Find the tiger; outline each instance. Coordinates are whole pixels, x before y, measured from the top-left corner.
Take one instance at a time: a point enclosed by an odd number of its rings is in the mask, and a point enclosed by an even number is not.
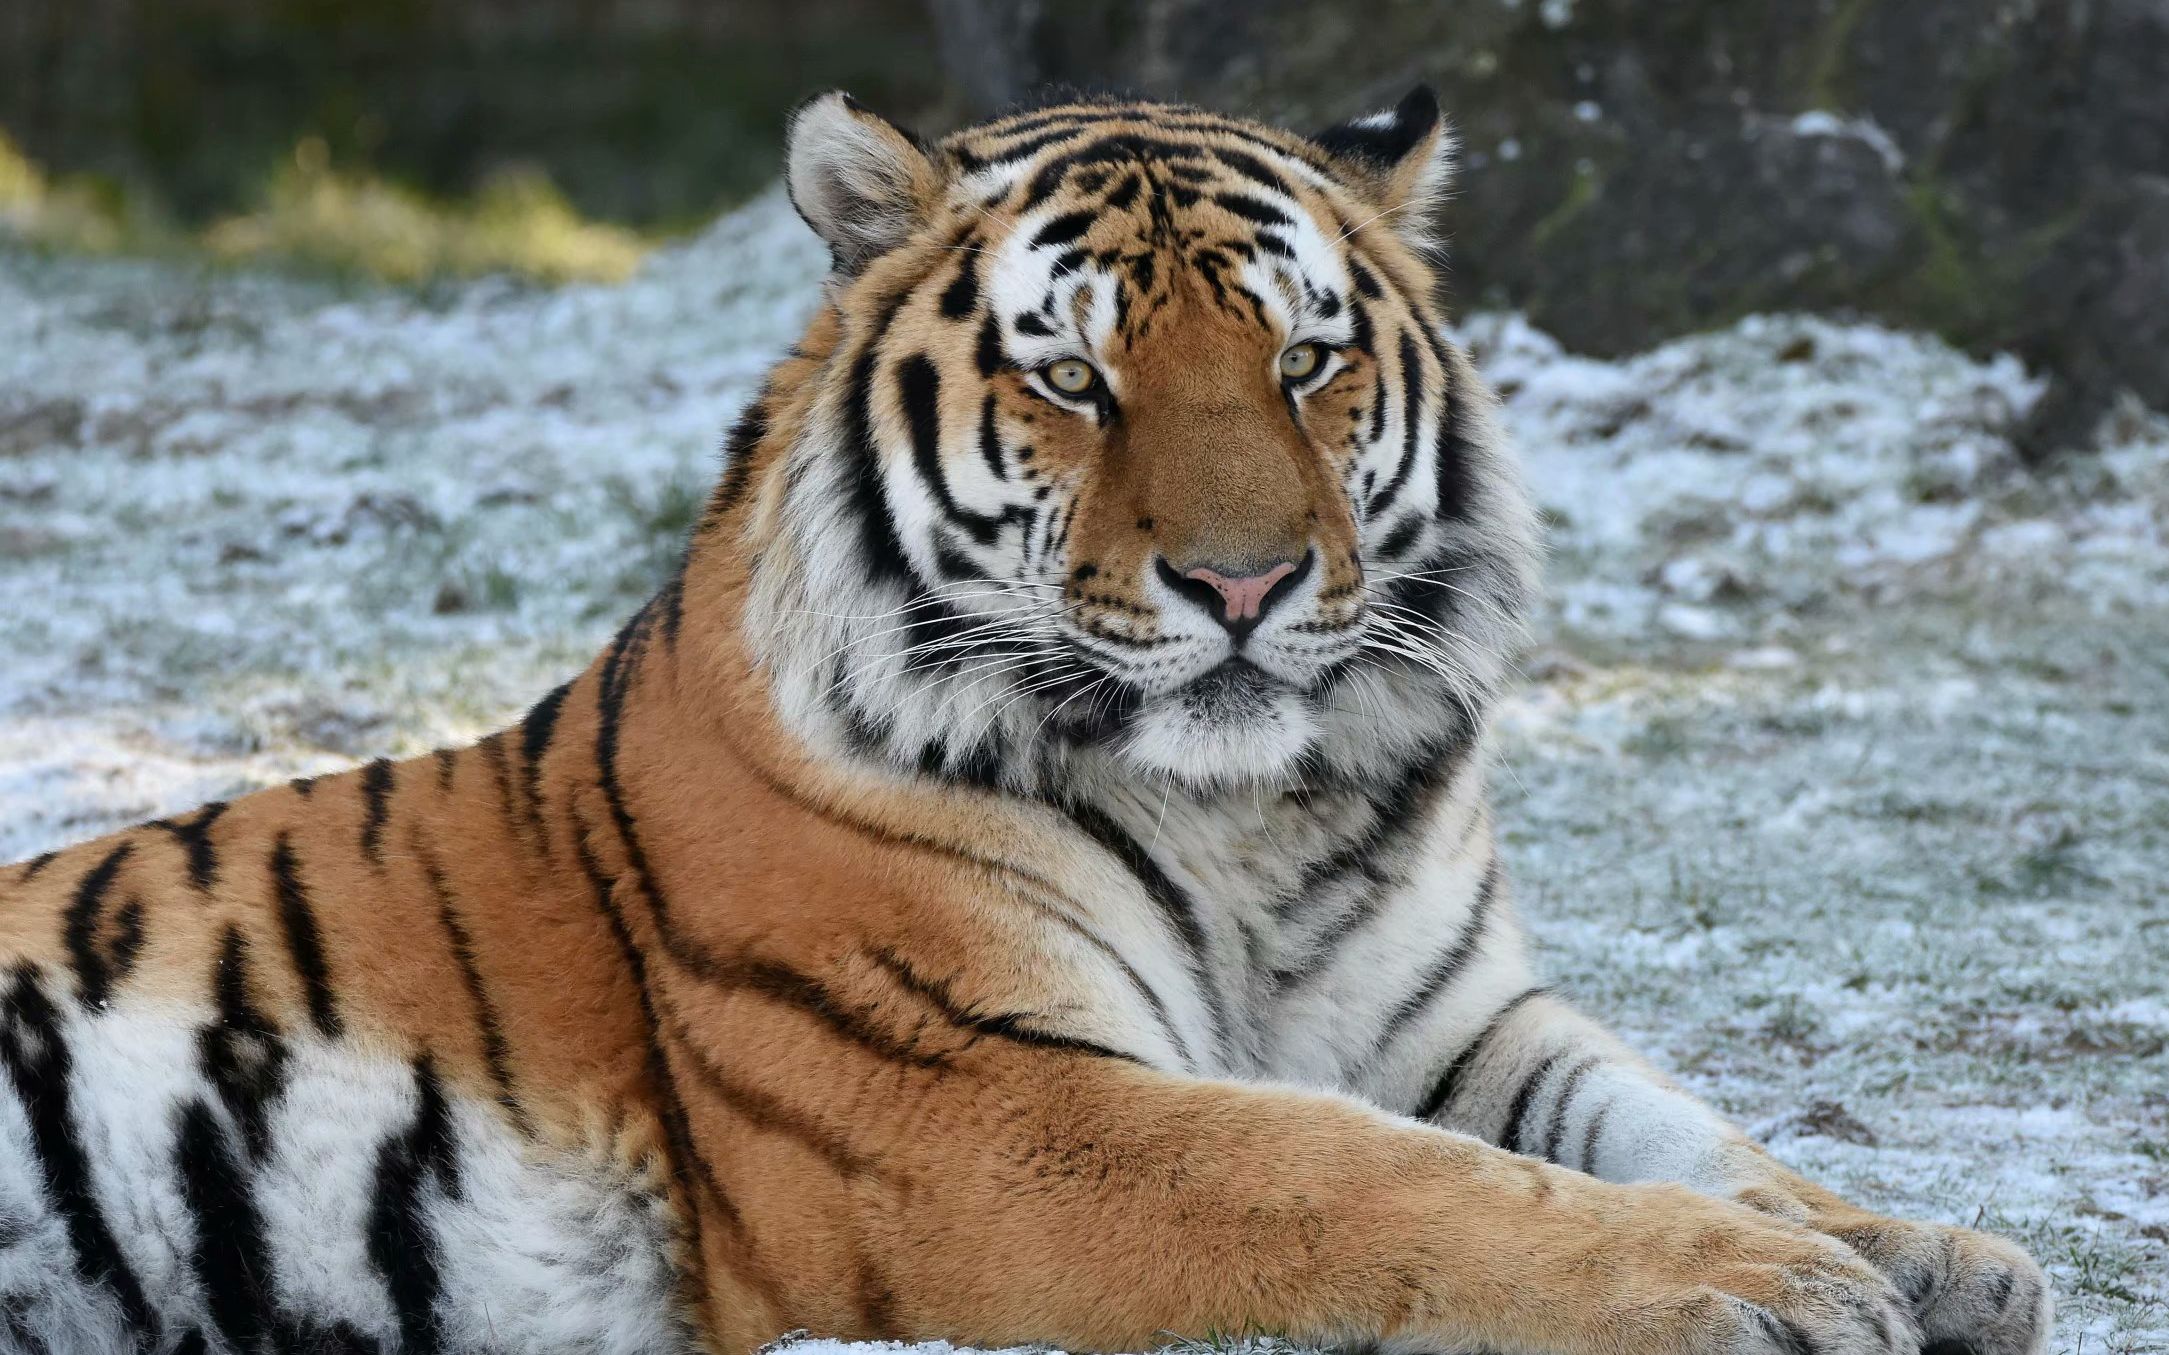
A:
[[[1178,1337],[1267,1335],[1318,1347],[1607,1355],[2024,1355],[2044,1346],[2052,1299],[2041,1268],[2002,1237],[1880,1216],[1796,1175],[1546,985],[1518,922],[1486,788],[1493,724],[1538,595],[1540,534],[1488,390],[1445,324],[1436,208],[1452,184],[1453,140],[1434,93],[1310,135],[1171,103],[1058,100],[927,141],[837,91],[799,107],[786,134],[786,192],[831,256],[817,311],[734,423],[719,480],[674,571],[586,669],[476,744],[268,787],[0,871],[0,1346],[12,1351],[754,1351],[789,1334],[1136,1351]]]

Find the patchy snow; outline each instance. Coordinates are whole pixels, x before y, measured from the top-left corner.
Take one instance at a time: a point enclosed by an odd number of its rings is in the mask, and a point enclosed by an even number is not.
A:
[[[1480,315],[1463,332],[1497,384],[1553,530],[1552,598],[1523,692],[1505,713],[1500,815],[1525,906],[1563,984],[1796,1164],[1886,1211],[2010,1229],[2055,1273],[2063,1352],[2169,1351],[2169,653],[2169,423],[2133,409],[2110,420],[2103,450],[2036,476],[2019,463],[2007,434],[2040,389],[2013,361],[1976,362],[1920,336],[1804,318],[1758,318],[1613,363],[1572,356],[1514,315]],[[0,860],[376,752],[407,753],[493,728],[586,660],[660,576],[715,473],[720,432],[813,305],[821,251],[771,195],[617,286],[544,291],[493,281],[419,295],[127,262],[0,256]]]

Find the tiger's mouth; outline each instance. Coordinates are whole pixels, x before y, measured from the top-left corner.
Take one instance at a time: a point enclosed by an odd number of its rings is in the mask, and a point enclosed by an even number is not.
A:
[[[1297,693],[1297,687],[1267,672],[1241,654],[1233,655],[1171,694],[1186,705],[1193,718],[1202,723],[1235,724],[1261,713],[1279,696]]]
[[[1238,653],[1179,685],[1154,691],[1108,674],[1079,686],[1080,700],[1056,703],[1060,713],[1048,726],[1071,744],[1107,746],[1147,773],[1170,775],[1198,787],[1285,776],[1319,733],[1315,705],[1303,687],[1279,677]]]

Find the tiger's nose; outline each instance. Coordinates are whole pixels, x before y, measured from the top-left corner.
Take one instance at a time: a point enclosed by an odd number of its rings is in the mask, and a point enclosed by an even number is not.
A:
[[[1308,572],[1316,552],[1307,551],[1301,561],[1282,560],[1259,572],[1241,573],[1207,564],[1195,564],[1181,569],[1161,557],[1155,562],[1161,578],[1174,591],[1202,608],[1240,641],[1256,628],[1270,608],[1294,591],[1294,587]]]

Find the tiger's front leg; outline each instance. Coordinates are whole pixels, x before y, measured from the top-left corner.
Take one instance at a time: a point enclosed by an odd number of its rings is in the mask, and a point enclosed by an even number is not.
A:
[[[1666,1081],[1617,1039],[1562,1002],[1539,990],[1522,988],[1446,1060],[1422,1107],[1425,1117],[1510,1150],[1614,1182],[1674,1181],[1830,1235],[1870,1262],[1904,1292],[1930,1344],[1994,1355],[2026,1355],[2043,1347],[2049,1327],[2051,1297],[2041,1268],[2006,1239],[1964,1228],[1896,1220],[1859,1208],[1786,1168],[1704,1105]]]
[[[985,1040],[955,1063],[878,1165],[908,1186],[909,1209],[867,1216],[868,1255],[880,1256],[890,1302],[881,1335],[1084,1349],[1150,1349],[1177,1335],[1280,1334],[1305,1343],[1578,1355],[1761,1355],[1910,1355],[1919,1342],[1899,1294],[1850,1252],[1820,1234],[1670,1185],[1616,1186],[1380,1113],[1344,1099],[1170,1075],[1107,1056]]]

